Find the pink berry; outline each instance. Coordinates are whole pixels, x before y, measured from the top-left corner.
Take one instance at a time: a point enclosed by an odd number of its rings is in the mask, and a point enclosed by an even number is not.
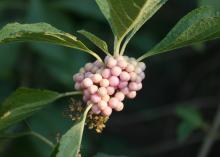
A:
[[[81,73],[85,73],[85,69],[84,68],[80,68],[79,72]]]
[[[136,80],[134,80],[138,83],[141,83],[143,79],[142,78],[141,76],[137,76]]]
[[[92,108],[92,112],[96,114],[100,114],[101,112],[101,111],[97,105],[93,105]]]
[[[87,88],[93,85],[93,83],[91,79],[89,78],[85,78],[82,82],[83,87],[86,88]]]
[[[93,79],[91,80],[95,83],[98,83],[102,80],[102,76],[99,74],[94,74],[91,79]]]
[[[119,85],[119,78],[115,76],[112,76],[109,78],[109,82],[110,86],[111,86],[115,87]]]
[[[142,72],[141,71],[140,76],[143,80],[145,78],[145,74],[146,73]]]
[[[121,102],[119,102],[117,106],[115,108],[116,111],[122,111],[124,107],[124,104]]]
[[[101,97],[102,100],[106,102],[108,102],[110,98],[110,96],[109,95],[105,95]]]
[[[125,95],[121,92],[117,92],[115,95],[115,99],[116,97],[119,101],[123,101],[125,97]]]
[[[128,82],[126,81],[121,81],[118,86],[119,89],[125,88],[128,84]]]
[[[116,66],[117,62],[113,57],[110,57],[107,62],[107,67],[112,68],[115,66]]]
[[[128,87],[124,87],[126,88],[121,89],[121,92],[125,95],[126,95],[130,92]]]
[[[84,75],[81,73],[77,73],[79,74],[74,75],[74,80],[78,82],[80,82],[84,79]]]
[[[129,79],[132,81],[136,81],[137,75],[135,72],[131,72],[130,75],[131,78]]]
[[[100,110],[104,110],[108,105],[106,101],[101,100],[98,104],[98,106]]]
[[[121,69],[125,69],[127,66],[128,65],[126,61],[124,60],[118,60],[117,64]]]
[[[107,93],[107,89],[104,87],[100,87],[98,90],[98,94],[101,96],[105,96]]]
[[[88,89],[84,89],[83,91],[83,95],[87,97],[91,97],[89,96],[91,95]]]
[[[96,73],[99,68],[95,66],[91,69],[91,71],[93,74]]]
[[[89,100],[89,97],[88,97],[84,95],[83,97],[83,101],[86,102]]]
[[[135,82],[130,82],[128,86],[130,91],[136,91],[138,88],[138,84]]]
[[[104,69],[102,72],[102,77],[106,79],[110,77],[111,73],[110,69]]]
[[[93,73],[89,72],[87,72],[83,75],[85,75],[85,78],[91,78],[93,75]]]
[[[94,65],[98,67],[102,67],[103,63],[97,60],[94,62]]]
[[[93,94],[97,92],[98,91],[98,87],[95,85],[91,85],[93,86],[90,86],[88,90],[89,90],[90,94]]]
[[[105,79],[102,79],[100,82],[100,86],[103,87],[108,87],[109,85],[109,80]]]
[[[135,69],[134,65],[130,64],[128,64],[126,68],[126,71],[129,72],[133,72]]]
[[[142,83],[138,83],[137,86],[137,90],[141,90],[142,88]]]
[[[123,81],[129,81],[130,80],[130,76],[129,73],[128,73],[124,71],[120,74],[120,79]]]
[[[119,102],[120,101],[116,98],[112,97],[112,99],[111,97],[108,103],[109,107],[114,108],[116,107]]]
[[[85,70],[88,71],[89,71],[93,68],[93,64],[91,63],[87,63],[85,66]]]
[[[116,66],[111,69],[111,74],[115,76],[119,76],[120,75],[122,71],[120,67]]]
[[[109,61],[110,56],[106,56],[104,60],[104,61],[107,65],[108,59]]]
[[[128,93],[127,96],[128,98],[133,99],[136,97],[136,92],[134,91],[132,91]]]
[[[143,71],[142,70],[140,67],[136,67],[135,70],[136,73],[139,74]]]
[[[109,95],[113,95],[115,92],[115,88],[113,87],[109,87],[111,86],[107,87],[107,94]]]
[[[103,115],[106,116],[110,116],[112,112],[112,108],[108,107],[106,107],[102,112]]]
[[[96,94],[95,94],[91,96],[91,100],[93,103],[97,103],[101,100],[100,96],[99,96]]]
[[[146,67],[145,63],[141,62],[139,62],[138,65],[142,70],[143,72],[146,68]]]

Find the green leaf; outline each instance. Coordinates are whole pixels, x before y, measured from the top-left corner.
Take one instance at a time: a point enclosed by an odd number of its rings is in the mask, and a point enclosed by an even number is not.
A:
[[[176,110],[176,114],[182,119],[186,122],[190,124],[195,127],[199,128],[204,126],[205,124],[205,122],[204,122],[201,114],[196,108],[192,107],[177,107]]]
[[[80,41],[74,36],[68,33],[61,31],[46,23],[25,24],[13,23],[7,25],[0,30],[0,44],[8,43],[18,41],[35,41],[46,42],[50,43],[64,46],[81,50],[82,51],[86,52],[92,55],[101,61],[100,57],[89,49]]]
[[[110,55],[109,50],[108,52],[108,47],[107,43],[98,37],[91,33],[85,30],[81,30],[77,32],[83,35],[87,38],[99,48],[108,55]]]
[[[92,105],[88,106],[81,117],[81,119],[70,129],[63,135],[57,147],[58,147],[58,151],[56,157],[76,157],[77,155],[80,151],[81,144],[83,132],[84,130],[85,122],[87,114],[91,107],[91,106]],[[55,153],[57,150],[57,148],[55,148]],[[54,155],[54,152],[51,154]]]
[[[220,1],[218,0],[198,0],[198,5],[201,6],[205,6],[209,5],[210,7],[210,5],[219,9],[220,9]]]
[[[99,153],[94,156],[95,157],[127,157],[125,156],[120,156],[112,155],[108,155],[103,153]]]
[[[215,39],[220,37],[220,12],[215,10],[213,7],[201,7],[192,11],[180,20],[176,25],[160,43],[156,45],[153,49],[146,53],[137,60],[142,60],[150,56],[151,56],[173,50],[179,48],[191,45],[196,43],[205,41]]]
[[[14,124],[23,120],[29,116],[30,116],[35,112],[41,109],[47,105],[47,104],[51,103],[59,98],[63,96],[63,95],[56,92],[51,91],[47,90],[30,89],[26,88],[19,88],[13,93],[9,96],[1,106],[0,113],[0,130],[4,129]]]
[[[133,34],[130,36],[133,36],[147,20],[149,20],[158,10],[167,0],[96,0],[97,3],[102,12],[108,21],[112,29],[114,34],[118,40],[123,40],[123,38],[131,32]]]
[[[198,128],[193,125],[185,121],[184,121],[182,122],[178,125],[177,132],[177,138],[178,142],[182,143],[183,142],[188,138],[193,131],[194,130]]]

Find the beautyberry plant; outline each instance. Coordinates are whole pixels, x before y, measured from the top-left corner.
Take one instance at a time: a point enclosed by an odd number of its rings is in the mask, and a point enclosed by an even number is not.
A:
[[[142,81],[145,77],[145,72],[146,66],[143,60],[151,56],[162,53],[168,52],[175,49],[191,45],[195,43],[202,42],[218,38],[220,37],[220,12],[211,7],[203,7],[195,9],[182,18],[166,36],[165,38],[150,50],[138,58],[124,55],[128,43],[145,22],[149,20],[168,0],[95,0],[110,25],[114,36],[114,41],[113,50],[109,51],[107,43],[90,32],[83,30],[78,31],[105,53],[106,56],[103,60],[99,55],[89,48],[75,36],[57,29],[50,25],[45,23],[25,24],[16,23],[8,24],[0,30],[0,44],[3,44],[20,41],[37,41],[50,43],[80,50],[89,54],[95,57],[95,61],[86,64],[80,69],[78,73],[73,76],[76,91],[61,93],[52,91],[26,88],[19,88],[7,98],[1,106],[0,113],[0,130],[7,135],[7,128],[27,118],[47,105],[63,97],[78,95],[82,95],[82,99],[83,103],[74,101],[70,106],[70,117],[78,121],[61,137],[61,139],[56,146],[52,143],[33,131],[26,134],[37,136],[54,148],[51,156],[62,157],[75,157],[79,155],[83,132],[85,124],[90,128],[95,128],[97,132],[101,132],[105,126],[106,122],[113,111],[122,111],[125,106],[123,102],[124,98],[132,99],[136,97],[138,91],[142,89]]]

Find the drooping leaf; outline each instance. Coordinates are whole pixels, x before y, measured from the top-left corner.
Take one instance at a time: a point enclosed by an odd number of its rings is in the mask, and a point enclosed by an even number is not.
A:
[[[0,111],[0,130],[4,129],[14,124],[23,120],[37,111],[41,109],[47,105],[47,104],[51,103],[61,97],[62,95],[56,92],[51,91],[47,90],[30,89],[26,88],[19,88],[7,98],[1,106]]]
[[[91,33],[85,30],[82,30],[78,31],[78,32],[83,35],[87,38],[99,48],[108,55],[109,55],[108,47],[107,43],[98,37]]]
[[[189,137],[193,130],[198,129],[197,127],[189,123],[189,122],[184,121],[182,122],[178,125],[177,132],[177,138],[178,142],[182,143],[183,142]]]
[[[158,10],[167,0],[96,0],[96,1],[105,17],[108,21],[112,29],[114,34],[117,38],[118,39],[124,38],[128,33],[133,31],[134,32],[138,31],[143,24],[155,14]]]
[[[139,60],[141,60],[153,55],[154,55],[167,52],[175,49],[187,46],[200,42],[215,39],[220,37],[220,12],[215,9],[212,7],[201,7],[192,11],[180,20],[161,42],[160,42],[152,49],[139,58]]]
[[[87,114],[91,107],[91,106],[92,105],[88,106],[82,115],[80,120],[70,129],[62,136],[60,141],[58,145],[57,144],[58,149],[58,153],[56,147],[53,153],[52,154],[53,157],[56,151],[57,152],[56,157],[77,157],[77,156],[80,151],[81,144],[83,132],[84,130],[85,122]]]
[[[193,107],[189,107],[190,106],[186,107],[177,107],[176,110],[176,114],[184,121],[194,126],[195,127],[202,127],[206,124],[205,123],[200,112],[195,108]]]
[[[97,54],[96,54],[89,49],[80,41],[74,36],[70,34],[57,29],[54,27],[46,23],[25,24],[13,23],[7,25],[0,30],[0,44],[8,43],[18,41],[34,41],[47,42],[68,47],[78,49],[82,51],[86,52],[101,60]]]
[[[93,157],[125,157],[127,156],[123,156],[119,155],[121,156],[115,155],[110,155],[102,153],[99,153],[97,154]]]

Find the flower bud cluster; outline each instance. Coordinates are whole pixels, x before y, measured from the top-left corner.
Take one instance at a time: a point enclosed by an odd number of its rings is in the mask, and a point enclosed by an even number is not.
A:
[[[92,111],[96,114],[101,114],[105,116],[110,116],[112,112],[112,109],[119,111],[123,110],[124,106],[123,101],[126,97],[132,99],[136,97],[137,91],[141,90],[142,86],[142,81],[145,77],[144,71],[146,67],[143,62],[139,62],[134,58],[130,58],[126,56],[121,56],[115,57],[107,56],[104,61],[104,63],[97,61],[91,63],[87,63],[84,67],[80,69],[79,73],[75,74],[73,78],[75,82],[75,90],[83,90],[83,101],[87,103],[93,104]]]

